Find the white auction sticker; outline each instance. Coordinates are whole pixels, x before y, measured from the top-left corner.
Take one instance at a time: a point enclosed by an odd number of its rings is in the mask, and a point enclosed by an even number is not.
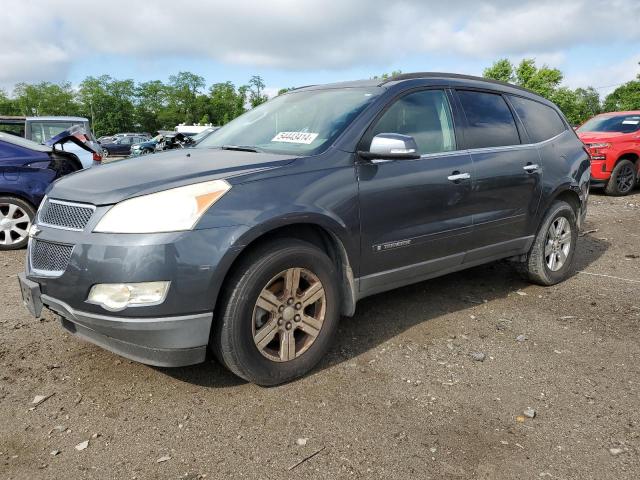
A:
[[[625,120],[621,122],[623,123],[621,124],[629,124],[636,125],[640,123],[640,120]]]
[[[270,141],[275,142],[280,142],[302,144],[310,144],[318,137],[318,133],[298,132],[280,132]]]

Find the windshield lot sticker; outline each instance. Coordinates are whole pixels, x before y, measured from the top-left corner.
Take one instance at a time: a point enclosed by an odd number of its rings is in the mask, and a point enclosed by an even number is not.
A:
[[[640,120],[628,119],[623,121],[622,120],[622,124],[627,124],[636,125],[640,123]]]
[[[298,132],[280,132],[270,141],[275,142],[280,142],[302,144],[310,144],[318,137],[318,133]]]

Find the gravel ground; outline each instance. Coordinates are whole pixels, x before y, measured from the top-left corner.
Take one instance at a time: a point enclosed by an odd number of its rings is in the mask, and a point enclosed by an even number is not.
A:
[[[41,322],[31,319],[20,303],[16,275],[23,265],[24,251],[0,253],[0,479],[77,478],[264,478],[502,479],[636,479],[640,477],[640,296],[640,193],[623,199],[592,195],[585,233],[579,240],[575,275],[562,284],[548,289],[523,283],[506,263],[491,264],[362,300],[354,318],[343,318],[336,344],[319,367],[302,380],[268,390],[238,380],[212,361],[188,369],[158,369],[134,363],[67,335],[50,312]],[[37,395],[52,396],[36,406],[31,402]],[[535,409],[535,419],[523,414],[528,408]],[[88,440],[87,448],[75,447]]]

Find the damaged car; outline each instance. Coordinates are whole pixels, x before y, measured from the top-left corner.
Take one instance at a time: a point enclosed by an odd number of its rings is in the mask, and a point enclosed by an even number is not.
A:
[[[71,132],[67,131],[51,139],[53,145],[43,145],[8,133],[0,133],[0,251],[24,248],[28,241],[28,235],[38,207],[44,197],[45,192],[52,182],[61,177],[81,169],[82,165],[75,154],[62,150],[64,144],[84,145],[82,141]],[[80,135],[79,131],[75,130],[75,135]]]

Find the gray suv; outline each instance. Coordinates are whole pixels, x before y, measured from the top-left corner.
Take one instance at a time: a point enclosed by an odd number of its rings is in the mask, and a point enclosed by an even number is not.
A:
[[[275,385],[305,374],[328,352],[341,314],[350,317],[363,297],[506,257],[531,281],[550,286],[569,276],[588,195],[591,162],[582,144],[555,105],[527,90],[483,79],[450,74],[420,73],[398,77],[301,88],[277,97],[229,123],[194,148],[109,164],[57,180],[42,205],[30,236],[25,273],[19,276],[25,304],[36,317],[44,306],[60,315],[63,328],[75,335],[131,359],[158,366],[180,366],[202,362],[209,350],[236,375],[262,385]]]

